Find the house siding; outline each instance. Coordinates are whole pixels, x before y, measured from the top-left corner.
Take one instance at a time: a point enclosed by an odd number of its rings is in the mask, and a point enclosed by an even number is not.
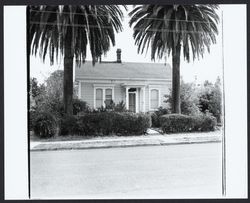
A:
[[[165,107],[168,105],[164,102],[166,99],[164,96],[169,94],[170,92],[171,84],[165,84],[167,85],[162,85],[160,89],[161,93],[161,98],[160,102],[161,100],[160,106]]]
[[[89,83],[81,82],[81,100],[86,101],[91,108],[94,108],[94,88],[93,83]],[[115,84],[114,89],[114,101],[116,104],[122,101],[126,102],[125,101],[125,88],[124,88],[119,84]],[[107,83],[105,84],[109,84],[111,83]],[[100,85],[101,87],[101,84]]]
[[[114,87],[114,100],[115,104],[117,104],[122,101],[126,102],[124,101],[126,101],[125,96],[125,88],[123,88],[120,84],[116,84]]]
[[[139,87],[138,93],[138,97],[139,111],[143,112],[143,103],[145,102],[145,112],[152,111],[150,108],[150,100],[149,95],[150,95],[149,91],[154,88],[158,89],[160,92],[160,106],[166,107],[168,105],[163,101],[167,99],[163,95],[169,94],[169,90],[171,87],[171,82],[165,82],[160,84],[158,83],[149,82],[145,84],[145,100],[144,102],[143,95],[143,90]],[[91,108],[94,108],[94,84],[99,84],[99,83],[91,82],[81,82],[81,100],[86,101]],[[125,88],[121,85],[124,81],[115,81],[106,80],[106,82],[104,83],[100,83],[100,85],[105,84],[110,84],[114,85],[114,102],[117,104],[122,101],[126,102],[126,97],[125,99],[126,92]]]
[[[149,110],[149,89],[148,85],[145,89],[145,111],[148,112]]]
[[[152,89],[156,89],[159,90],[160,96],[160,101],[159,108],[160,106],[163,107],[167,107],[167,105],[164,101],[167,99],[164,96],[168,94],[169,94],[171,86],[171,83],[164,83],[166,84],[159,85],[149,84],[149,85],[146,91],[146,111],[153,111],[150,107],[150,92]]]
[[[85,83],[81,82],[81,100],[85,101],[85,103],[86,101],[88,105],[92,108],[94,107],[94,89],[93,84],[89,83]]]

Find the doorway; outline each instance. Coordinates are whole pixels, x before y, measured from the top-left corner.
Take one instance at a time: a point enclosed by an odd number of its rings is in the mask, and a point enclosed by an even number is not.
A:
[[[134,92],[129,92],[129,111],[134,112],[136,112],[136,93]]]

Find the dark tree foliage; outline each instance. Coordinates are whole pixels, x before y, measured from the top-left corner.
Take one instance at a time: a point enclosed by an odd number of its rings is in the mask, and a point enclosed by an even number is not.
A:
[[[173,113],[181,113],[180,100],[180,62],[181,50],[184,57],[189,63],[191,54],[193,55],[193,60],[202,56],[206,50],[210,51],[210,46],[212,43],[216,43],[216,34],[218,34],[217,24],[219,20],[216,10],[218,9],[218,5],[179,5],[173,4],[175,5],[141,5],[134,8],[130,13],[131,19],[129,23],[131,27],[133,25],[134,32],[133,36],[135,40],[135,44],[138,45],[138,53],[141,52],[147,51],[150,46],[151,50],[151,59],[155,60],[156,57],[161,58],[168,55],[168,56],[172,55],[172,98],[173,102],[172,109]]]
[[[222,105],[222,96],[220,79],[218,78],[215,84],[210,83],[206,81],[204,83],[202,90],[200,90],[199,97],[199,105],[200,111],[204,113],[208,112],[212,114],[212,115],[216,117],[218,123],[221,123]]]
[[[78,6],[74,5],[67,5],[53,6],[41,5],[39,6],[30,6],[30,40],[31,54],[37,55],[38,51],[40,56],[44,61],[47,54],[48,55],[52,66],[56,58],[57,61],[59,55],[64,56],[64,65],[63,100],[65,113],[71,115],[73,112],[72,98],[73,100],[73,59],[74,57],[77,63],[84,62],[87,54],[87,45],[89,45],[92,58],[93,66],[97,58],[104,54],[110,49],[110,44],[115,45],[115,33],[122,30],[122,26],[121,21],[123,17],[123,14],[119,6],[115,5],[82,5]]]

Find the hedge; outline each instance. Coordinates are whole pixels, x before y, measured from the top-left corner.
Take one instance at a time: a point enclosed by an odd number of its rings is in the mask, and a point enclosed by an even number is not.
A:
[[[212,116],[208,115],[191,116],[180,114],[167,114],[169,115],[165,115],[161,116],[160,120],[161,128],[164,133],[168,133],[185,132],[204,131],[211,131],[215,130],[216,124],[217,126],[216,118]]]
[[[63,116],[65,117],[61,118],[60,125],[60,135],[70,135],[75,134],[76,131],[77,133],[79,127],[77,123],[77,117],[72,115],[72,116],[65,115]]]
[[[160,106],[157,110],[152,113],[151,114],[152,123],[152,127],[158,127],[156,128],[160,127],[160,117],[163,115],[169,114],[170,112],[170,110],[166,108],[161,107]]]
[[[83,135],[109,135],[113,134],[120,135],[138,135],[145,134],[147,130],[151,125],[151,119],[150,115],[142,114],[137,114],[125,112],[114,112],[110,111],[112,112],[105,112],[87,113],[78,117],[78,132],[76,132],[76,134]]]

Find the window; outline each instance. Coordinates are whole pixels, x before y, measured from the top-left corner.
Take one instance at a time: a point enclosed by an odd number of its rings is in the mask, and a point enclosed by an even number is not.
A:
[[[114,99],[114,85],[110,85],[104,84],[103,85],[97,84],[92,85],[94,86],[94,108],[98,108],[102,106],[104,107],[108,107]]]
[[[157,109],[159,106],[159,90],[153,89],[151,91],[150,106],[151,109]]]
[[[103,106],[103,90],[101,89],[96,89],[96,108],[98,108],[102,106]]]
[[[105,103],[106,107],[110,105],[112,100],[112,89],[106,89],[105,92]]]

